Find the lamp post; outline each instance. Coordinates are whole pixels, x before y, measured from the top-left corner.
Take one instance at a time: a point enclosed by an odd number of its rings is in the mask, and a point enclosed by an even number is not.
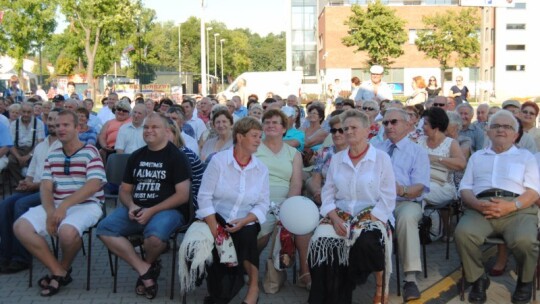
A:
[[[207,79],[206,50],[205,52],[206,47],[205,24],[205,1],[201,0],[201,7],[200,30],[200,50],[201,58],[200,62],[201,70],[201,92],[200,92],[203,96],[207,96]]]
[[[212,27],[207,27],[206,30],[206,57],[206,63],[208,74],[210,74],[209,71],[210,66],[209,61],[210,56],[209,49],[209,42],[208,44],[209,38],[208,39],[209,32],[214,28]],[[208,81],[208,79],[210,78],[206,78],[207,83]]]
[[[221,55],[221,79],[222,91],[224,88],[224,73],[223,56],[223,43],[227,40],[225,39],[220,39]]]
[[[214,33],[214,77],[217,78],[217,37],[221,34],[217,33]]]

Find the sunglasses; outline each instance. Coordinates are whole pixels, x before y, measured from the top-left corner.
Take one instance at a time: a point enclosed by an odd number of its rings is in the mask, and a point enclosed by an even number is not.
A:
[[[536,116],[536,113],[529,111],[524,110],[520,112],[523,112],[521,113],[527,115]]]
[[[433,103],[433,106],[436,107],[444,107],[447,105],[444,103]]]
[[[334,135],[338,133],[343,134],[344,132],[345,131],[341,128],[331,128],[330,131],[331,134]]]
[[[129,110],[127,110],[120,108],[116,108],[116,111],[125,113],[129,113]]]
[[[362,110],[367,111],[374,111],[375,109],[371,107],[362,107]]]
[[[70,162],[71,157],[67,157],[65,158],[64,167],[64,174],[66,175],[70,175],[70,166],[71,160]]]
[[[389,124],[394,125],[395,125],[401,120],[397,119],[391,119],[393,120],[388,120],[382,121],[382,123],[384,126],[388,126]]]

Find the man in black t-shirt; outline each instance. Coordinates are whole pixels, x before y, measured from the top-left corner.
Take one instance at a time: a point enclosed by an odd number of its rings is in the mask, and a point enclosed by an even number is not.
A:
[[[150,299],[155,298],[157,291],[157,280],[160,268],[158,261],[159,256],[164,250],[172,232],[183,224],[187,219],[182,214],[181,207],[186,206],[189,199],[191,180],[191,169],[186,155],[173,145],[169,140],[170,131],[168,119],[154,113],[145,119],[143,137],[147,145],[133,152],[128,161],[120,189],[119,197],[124,206],[118,208],[98,225],[97,234],[109,249],[133,267],[139,274],[136,286],[136,294],[143,295]],[[144,236],[145,260],[142,260],[126,237],[141,232]]]

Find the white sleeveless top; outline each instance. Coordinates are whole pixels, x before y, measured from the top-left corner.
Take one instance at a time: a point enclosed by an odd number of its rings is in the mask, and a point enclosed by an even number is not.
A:
[[[424,148],[426,149],[429,155],[433,155],[439,157],[450,157],[450,149],[453,139],[449,137],[446,137],[440,145],[435,148],[430,148],[427,144],[427,136],[423,136],[418,139],[418,144],[419,144]],[[449,183],[453,183],[453,171],[449,171],[449,173],[447,177],[447,182]]]

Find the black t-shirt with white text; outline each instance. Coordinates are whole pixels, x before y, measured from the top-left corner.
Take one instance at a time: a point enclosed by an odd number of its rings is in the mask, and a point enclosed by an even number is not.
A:
[[[157,205],[175,193],[175,185],[188,179],[191,179],[191,169],[187,156],[170,142],[160,151],[151,151],[145,146],[133,152],[131,156],[129,157],[124,175],[123,182],[129,184],[133,185],[133,200],[136,205],[147,208]]]

